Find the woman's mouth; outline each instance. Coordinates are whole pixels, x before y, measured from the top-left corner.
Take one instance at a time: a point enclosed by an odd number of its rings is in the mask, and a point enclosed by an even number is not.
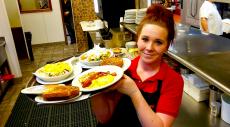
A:
[[[152,53],[148,53],[144,52],[142,53],[146,56],[153,56],[155,54]]]

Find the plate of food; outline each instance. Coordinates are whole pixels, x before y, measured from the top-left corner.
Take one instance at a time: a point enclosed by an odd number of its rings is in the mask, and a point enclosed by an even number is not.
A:
[[[47,82],[54,82],[63,80],[69,76],[73,73],[73,68],[71,63],[67,62],[63,61],[65,62],[59,62],[55,63],[47,64],[44,66],[40,68],[34,73],[33,74],[40,79]]]
[[[124,72],[120,67],[113,65],[107,65],[103,66],[99,66],[88,70],[82,73],[76,77],[74,79],[72,82],[72,86],[78,86],[82,92],[89,92],[98,90],[103,89],[112,85],[122,78]]]
[[[35,101],[39,103],[51,104],[56,103],[61,103],[71,101],[76,99],[81,96],[82,92],[80,92],[79,87],[75,86],[63,85],[48,85],[47,89],[45,91],[44,90],[42,94],[35,97]]]
[[[51,85],[38,85],[25,88],[21,90],[21,93],[25,94],[29,94],[40,95],[41,94],[50,87],[55,86],[53,84]],[[55,85],[60,85],[64,86],[64,84],[57,84]]]
[[[125,55],[126,49],[124,48],[113,48],[111,49],[114,55],[117,56],[122,56],[124,53]]]
[[[86,52],[81,55],[80,54],[79,61],[80,62],[85,65],[90,66],[98,66],[103,59],[108,58],[113,56],[113,52],[111,50],[103,48],[100,48],[96,49],[92,49]]]
[[[81,65],[77,64],[72,66],[73,68],[73,73],[69,75],[69,76],[62,80],[58,81],[44,81],[38,77],[36,77],[36,81],[41,84],[58,84],[66,82],[71,80],[75,78],[73,77],[75,77],[82,72],[82,68]]]
[[[104,65],[115,65],[121,67],[123,71],[126,71],[129,67],[131,64],[131,60],[127,58],[123,58],[117,57],[113,58],[115,57],[110,57],[112,58],[109,58],[102,60],[98,66],[88,66],[83,64],[79,62],[80,63],[76,63],[79,65],[83,68],[89,69]]]

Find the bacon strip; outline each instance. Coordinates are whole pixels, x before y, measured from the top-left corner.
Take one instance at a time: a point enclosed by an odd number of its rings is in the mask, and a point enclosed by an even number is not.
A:
[[[81,82],[83,88],[90,86],[90,85],[92,82],[94,80],[100,77],[105,76],[109,74],[110,74],[109,70],[108,72],[92,72],[82,76],[83,77],[78,80]],[[113,76],[116,76],[116,73],[112,73]]]

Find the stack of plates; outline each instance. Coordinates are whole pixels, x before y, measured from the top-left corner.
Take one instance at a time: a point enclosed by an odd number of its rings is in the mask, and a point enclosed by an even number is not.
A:
[[[124,21],[126,23],[135,23],[136,17],[136,15],[137,9],[127,9],[129,10],[125,10]]]
[[[139,9],[137,12],[135,23],[138,24],[139,24],[146,14],[147,8],[141,8],[143,9]]]

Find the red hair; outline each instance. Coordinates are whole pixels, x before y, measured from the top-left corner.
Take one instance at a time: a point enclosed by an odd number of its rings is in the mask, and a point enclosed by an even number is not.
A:
[[[167,39],[169,43],[168,44],[172,43],[175,36],[175,28],[174,23],[173,14],[170,10],[166,9],[163,5],[157,4],[152,4],[147,10],[146,15],[138,26],[137,31],[137,35],[138,39],[140,34],[142,30],[142,29],[145,24],[151,24],[158,25],[167,29],[168,33],[168,35]]]

